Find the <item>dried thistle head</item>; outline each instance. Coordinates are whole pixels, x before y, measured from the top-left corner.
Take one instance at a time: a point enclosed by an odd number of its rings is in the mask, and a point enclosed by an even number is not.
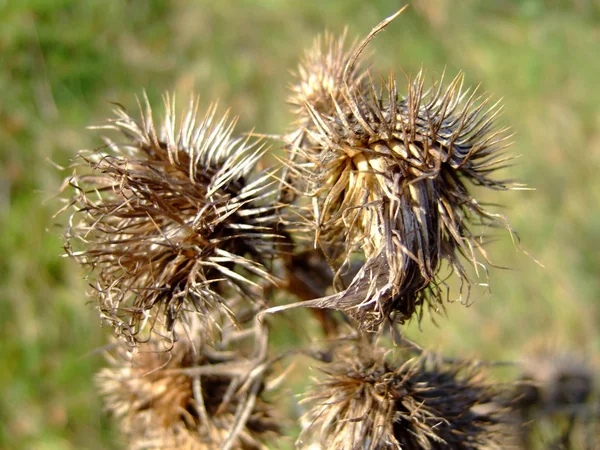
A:
[[[345,68],[349,59],[354,52],[355,43],[347,45],[347,28],[339,38],[329,32],[316,38],[311,48],[305,51],[296,71],[292,73],[294,79],[290,87],[291,92],[287,102],[291,105],[295,119],[292,130],[282,137],[287,155],[287,159],[283,161],[286,168],[283,172],[284,183],[280,186],[280,197],[284,203],[292,203],[307,190],[306,181],[296,173],[289,166],[306,163],[308,155],[317,156],[311,153],[314,148],[307,138],[307,130],[314,130],[314,124],[306,105],[323,114],[331,114],[335,112],[334,100],[341,101],[343,93],[342,82]],[[356,90],[362,84],[364,74],[357,66],[348,76],[351,90]]]
[[[165,100],[166,114],[160,130],[156,127],[148,99],[140,118],[135,119],[119,106],[115,111],[115,117],[99,129],[118,131],[121,135],[94,152],[81,152],[80,157],[85,163],[76,166],[74,175],[66,181],[76,192],[70,203],[73,211],[66,232],[66,249],[69,255],[90,271],[90,277],[102,316],[120,335],[135,342],[146,324],[163,323],[162,329],[170,332],[179,317],[187,312],[196,313],[209,321],[216,315],[228,315],[235,320],[230,303],[224,298],[237,296],[263,303],[260,283],[274,281],[267,268],[275,252],[276,207],[269,201],[273,184],[269,173],[255,173],[255,167],[266,148],[260,141],[233,137],[236,119],[231,120],[228,113],[218,119],[216,105],[210,107],[203,117],[198,114],[198,100],[192,100],[189,109],[178,126],[175,117],[175,102],[167,96]]]
[[[177,341],[169,345],[163,340],[153,338],[135,347],[127,346],[118,340],[115,344],[117,349],[110,368],[103,369],[96,377],[97,386],[105,401],[107,410],[117,419],[121,430],[126,435],[129,449],[168,449],[215,450],[225,448],[247,450],[266,449],[265,442],[279,435],[279,424],[273,407],[262,399],[260,395],[264,385],[261,372],[252,379],[251,373],[256,366],[255,362],[245,357],[241,352],[219,351],[203,345],[198,329],[186,331]]]
[[[333,296],[319,299],[305,306],[339,309],[356,319],[362,328],[372,329],[392,314],[397,321],[406,321],[423,302],[437,308],[441,303],[446,284],[438,274],[444,260],[468,287],[467,273],[461,261],[465,257],[476,269],[482,265],[476,254],[486,257],[481,234],[490,227],[508,227],[505,218],[486,210],[470,193],[474,186],[506,191],[512,186],[507,182],[494,179],[493,175],[507,160],[501,155],[508,138],[506,129],[496,128],[495,121],[500,111],[498,104],[489,106],[489,99],[463,88],[463,78],[460,74],[445,89],[442,82],[427,91],[422,73],[409,83],[406,97],[399,94],[396,79],[392,76],[381,88],[371,81],[354,90],[349,77],[365,45],[396,16],[392,16],[377,26],[347,62],[340,88],[341,98],[331,98],[336,112],[324,113],[306,102],[306,107],[313,120],[314,130],[309,131],[312,148],[303,152],[307,162],[292,164],[291,170],[299,176],[309,180],[315,244],[330,253],[339,273],[357,255],[364,255],[365,265],[346,289]]]
[[[369,346],[353,350],[353,354],[346,354],[324,369],[325,377],[314,387],[305,400],[311,404],[313,408],[303,417],[307,425],[299,440],[301,446],[313,440],[319,442],[320,448],[345,450],[440,449],[467,449],[500,448],[501,437],[499,433],[504,413],[500,408],[491,405],[498,392],[485,381],[481,372],[472,365],[445,365],[422,356],[397,365],[387,361],[383,352]]]
[[[593,406],[594,372],[587,359],[581,354],[550,346],[545,342],[541,344],[534,343],[522,362],[521,381],[514,392],[516,405],[520,413],[521,426],[520,431],[523,448],[534,448],[533,443],[539,443],[550,448],[597,448],[592,441],[598,441],[598,417],[600,410]]]

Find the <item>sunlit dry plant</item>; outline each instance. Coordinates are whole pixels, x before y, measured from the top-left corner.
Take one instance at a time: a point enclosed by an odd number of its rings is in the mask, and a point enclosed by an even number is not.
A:
[[[164,330],[168,333],[183,312],[191,311],[209,320],[216,314],[226,314],[236,320],[226,297],[242,297],[259,303],[264,301],[260,283],[274,280],[267,267],[274,253],[276,207],[270,202],[272,181],[269,173],[254,173],[255,165],[266,150],[262,142],[233,137],[234,122],[227,113],[219,120],[216,105],[211,106],[203,117],[198,114],[198,100],[192,101],[179,126],[176,122],[175,101],[165,97],[166,114],[160,130],[156,127],[148,99],[139,119],[134,119],[120,106],[115,111],[115,117],[99,129],[117,131],[122,135],[94,152],[84,152],[79,155],[85,164],[78,164],[68,183],[76,191],[71,203],[73,211],[66,234],[66,252],[90,271],[90,278],[102,317],[115,328],[116,333],[134,341],[146,324],[164,323]]]
[[[348,353],[339,356],[330,366],[323,369],[324,375],[304,400],[313,406],[304,418],[306,426],[299,440],[300,445],[308,446],[313,441],[318,442],[322,449],[354,450],[431,449],[466,449],[501,448],[499,429],[504,413],[501,407],[488,407],[498,393],[474,366],[466,363],[451,365],[438,362],[422,356],[397,364],[386,357],[381,350],[368,346],[348,349]]]
[[[478,253],[487,261],[482,233],[486,228],[508,225],[503,217],[488,211],[471,194],[473,185],[499,190],[510,189],[510,183],[492,178],[493,172],[501,168],[506,160],[502,155],[508,139],[507,131],[494,125],[500,110],[497,104],[489,106],[489,99],[463,87],[463,78],[460,74],[445,89],[442,82],[426,90],[423,72],[410,82],[406,96],[400,96],[396,79],[392,76],[381,88],[372,81],[355,90],[352,82],[356,62],[367,43],[393,19],[395,15],[378,25],[356,50],[346,64],[340,85],[341,95],[330,97],[336,112],[322,112],[307,102],[305,106],[312,118],[315,131],[308,130],[314,148],[302,152],[308,162],[294,165],[291,170],[299,177],[309,179],[315,242],[333,262],[339,279],[356,255],[364,255],[365,265],[350,284],[338,294],[308,302],[304,306],[339,309],[355,318],[363,329],[372,329],[392,314],[400,323],[410,318],[418,306],[426,302],[435,307],[439,306],[446,288],[443,277],[439,275],[442,260],[446,262],[468,288],[469,282],[462,258],[466,258],[478,271],[483,264],[477,258]]]
[[[240,352],[218,351],[203,343],[197,330],[188,330],[179,336],[179,340],[168,346],[164,340],[153,338],[135,347],[130,347],[119,341],[115,345],[117,349],[112,359],[111,367],[102,370],[97,376],[97,384],[108,409],[116,418],[130,449],[174,449],[203,450],[232,449],[255,450],[266,448],[265,441],[276,437],[279,432],[279,424],[272,406],[261,399],[260,395],[264,385],[264,371],[251,360]]]
[[[229,112],[218,118],[215,104],[200,115],[197,99],[177,121],[174,100],[166,95],[164,121],[157,125],[146,97],[136,119],[119,105],[106,125],[97,128],[109,133],[104,147],[81,153],[63,187],[73,193],[63,210],[70,213],[65,237],[67,254],[88,270],[87,276],[102,317],[116,332],[112,364],[96,378],[108,409],[117,419],[131,449],[263,449],[269,439],[278,435],[283,411],[275,411],[260,395],[278,383],[265,377],[283,358],[303,354],[323,362],[323,375],[304,399],[303,430],[297,442],[300,447],[343,450],[482,449],[507,448],[506,435],[519,420],[508,421],[507,414],[516,396],[487,382],[479,363],[438,358],[403,338],[400,325],[426,308],[442,309],[449,290],[446,279],[454,274],[460,279],[460,300],[468,301],[473,271],[487,271],[486,245],[491,228],[511,229],[506,220],[474,197],[476,188],[506,190],[520,186],[496,175],[511,158],[503,155],[509,139],[507,130],[496,125],[502,107],[474,89],[465,88],[462,74],[445,84],[443,79],[428,88],[423,71],[409,79],[404,95],[395,76],[375,82],[364,62],[363,52],[371,40],[404,10],[378,24],[362,42],[348,44],[346,31],[340,38],[325,33],[303,57],[294,78],[289,99],[295,118],[291,129],[277,137],[286,152],[275,168],[260,170],[267,148],[261,139],[236,137]],[[318,342],[281,351],[277,357],[267,331],[279,323],[264,320],[265,314],[301,307],[313,308],[327,339],[325,351]],[[517,400],[529,413],[528,394],[543,398],[543,405],[573,406],[572,397],[585,399],[591,388],[588,374],[550,371],[547,390],[537,368]],[[378,344],[390,331],[395,343],[404,342],[409,347],[388,352]],[[315,329],[312,323],[299,327],[310,339]],[[292,365],[276,381],[291,373]]]

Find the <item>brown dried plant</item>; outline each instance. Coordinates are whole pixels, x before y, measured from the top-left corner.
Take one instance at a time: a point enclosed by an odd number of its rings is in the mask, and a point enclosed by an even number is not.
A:
[[[274,407],[261,398],[266,365],[257,364],[251,355],[225,348],[215,349],[198,337],[207,335],[196,328],[180,326],[176,327],[180,333],[179,339],[170,345],[155,336],[136,347],[131,347],[118,340],[115,345],[117,349],[111,359],[111,367],[103,369],[97,376],[97,385],[105,400],[107,409],[114,414],[131,450],[160,449],[216,450],[222,448],[245,450],[267,449],[265,442],[278,436],[280,423]],[[250,334],[263,331],[258,329],[248,329]]]
[[[474,185],[504,191],[511,187],[509,182],[495,179],[491,176],[509,159],[501,156],[509,137],[506,129],[494,127],[500,109],[497,103],[489,107],[489,99],[463,88],[463,78],[460,74],[445,89],[442,82],[426,90],[422,71],[409,84],[406,97],[400,97],[394,75],[381,88],[372,81],[362,83],[358,88],[354,82],[356,63],[368,42],[394,19],[395,14],[377,26],[346,61],[338,93],[329,97],[335,111],[323,111],[306,101],[305,107],[313,122],[306,130],[311,142],[296,149],[304,158],[288,162],[290,173],[299,178],[308,180],[309,206],[298,204],[297,216],[309,215],[314,233],[314,242],[331,264],[336,276],[338,293],[287,307],[299,306],[337,309],[354,318],[362,329],[373,330],[385,319],[391,316],[400,323],[409,319],[420,305],[427,303],[435,308],[440,306],[447,286],[439,271],[444,260],[466,286],[470,286],[463,258],[478,270],[485,265],[477,258],[478,253],[486,260],[483,231],[498,226],[509,228],[507,221],[501,216],[488,211],[470,192]],[[364,258],[364,265],[348,286],[338,282],[357,256]]]
[[[311,48],[305,52],[296,72],[293,72],[295,82],[290,85],[291,94],[288,99],[288,103],[293,106],[293,112],[296,118],[295,127],[297,133],[304,134],[306,130],[315,127],[307,105],[322,114],[328,115],[335,113],[335,103],[343,102],[344,88],[343,78],[344,71],[356,48],[356,42],[347,46],[347,28],[339,38],[328,31],[316,38]],[[357,65],[347,75],[349,88],[353,91],[358,90],[363,84],[365,73]],[[306,146],[306,150],[310,150],[310,146]]]
[[[402,350],[388,352],[380,342],[389,330],[394,338],[401,336],[400,325],[426,308],[441,309],[448,294],[447,276],[459,278],[461,300],[468,301],[473,266],[476,276],[489,262],[485,248],[491,228],[511,229],[504,217],[491,211],[473,195],[479,187],[502,191],[520,186],[496,176],[511,158],[504,155],[509,132],[496,124],[502,108],[474,89],[465,89],[462,73],[445,86],[444,79],[427,89],[423,70],[410,80],[402,96],[395,75],[376,83],[362,60],[368,43],[405,9],[378,24],[363,41],[348,46],[346,31],[339,39],[327,33],[306,52],[295,75],[289,100],[296,118],[290,130],[278,137],[286,152],[277,167],[260,170],[267,148],[264,140],[234,135],[235,121],[228,112],[219,118],[214,104],[202,115],[196,98],[178,121],[174,99],[166,95],[164,120],[158,126],[146,96],[136,119],[118,104],[109,123],[96,128],[111,133],[103,148],[81,152],[63,188],[73,194],[62,211],[70,212],[65,238],[67,254],[84,267],[103,320],[113,327],[117,338],[111,367],[98,374],[98,386],[132,449],[262,449],[278,433],[284,411],[276,411],[262,398],[267,374],[282,357],[301,353],[322,360],[334,355],[317,384],[303,399],[310,406],[297,445],[339,450],[444,449],[503,449],[510,398],[499,395],[502,386],[490,384],[477,364],[433,357],[422,350],[412,359]],[[279,326],[277,321],[262,322],[264,315],[299,307],[315,308],[332,352],[288,348],[271,360],[267,326]]]
[[[137,121],[120,106],[115,110],[115,118],[98,129],[118,131],[122,136],[93,152],[82,152],[74,174],[67,182],[76,192],[69,205],[72,211],[66,234],[66,249],[69,255],[89,270],[89,275],[102,317],[120,334],[132,342],[146,339],[146,334],[139,334],[147,324],[163,323],[162,331],[170,334],[174,324],[185,311],[193,312],[210,322],[218,313],[235,319],[229,298],[241,297],[264,305],[261,282],[272,283],[274,278],[269,267],[275,252],[277,208],[271,201],[273,181],[269,172],[255,173],[255,166],[267,148],[262,142],[232,136],[236,120],[230,120],[228,112],[218,120],[216,105],[209,107],[204,117],[200,117],[198,101],[193,100],[180,125],[176,124],[175,101],[167,96],[165,100],[166,114],[160,132],[156,128],[149,102],[145,101],[145,110]]]
[[[308,130],[316,130],[307,105],[323,114],[331,114],[335,112],[335,107],[332,98],[341,101],[343,97],[343,82],[344,69],[352,55],[357,42],[347,45],[347,38],[348,33],[347,28],[339,38],[328,31],[316,38],[311,48],[305,51],[296,71],[292,71],[293,81],[290,85],[291,94],[288,98],[288,102],[292,107],[292,111],[296,119],[292,125],[292,129],[280,138],[285,143],[286,157],[282,164],[286,167],[283,172],[285,183],[281,186],[284,197],[290,204],[308,188],[304,179],[290,174],[290,165],[307,163],[307,153],[313,158],[317,157],[316,150],[308,138]],[[364,73],[357,65],[349,76],[351,89],[358,89],[363,82]],[[287,185],[293,189],[286,188]]]
[[[469,363],[445,364],[424,355],[397,363],[384,354],[382,349],[364,343],[346,348],[339,353],[332,364],[322,369],[324,377],[318,380],[304,401],[312,406],[304,418],[306,425],[297,444],[306,448],[313,440],[323,449],[353,450],[438,449],[466,449],[501,448],[502,436],[500,431],[507,410],[493,403],[500,391],[487,382],[481,370]]]

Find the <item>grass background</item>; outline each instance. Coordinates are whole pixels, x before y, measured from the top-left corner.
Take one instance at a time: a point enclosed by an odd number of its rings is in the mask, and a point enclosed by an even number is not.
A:
[[[82,271],[61,256],[60,225],[51,217],[60,205],[52,198],[65,174],[55,169],[49,160],[65,166],[78,149],[95,147],[100,140],[84,127],[99,123],[110,114],[109,99],[135,109],[135,97],[145,89],[156,102],[163,91],[177,91],[181,100],[191,92],[199,93],[206,104],[215,98],[241,116],[239,129],[275,133],[285,130],[290,118],[285,102],[290,69],[295,69],[300,54],[324,28],[340,33],[347,24],[351,35],[363,36],[382,19],[399,9],[405,2],[356,0],[309,2],[276,0],[221,2],[197,1],[3,0],[0,9],[0,449],[118,449],[118,436],[103,413],[92,383],[94,373],[104,364],[99,349],[106,341],[106,331],[100,327],[96,312],[86,298]],[[428,318],[410,326],[409,335],[428,347],[450,354],[503,359],[520,358],[530,342],[546,341],[585,352],[595,364],[600,353],[600,176],[600,57],[600,3],[596,0],[418,0],[371,44],[379,70],[414,75],[422,65],[432,81],[445,69],[451,76],[464,69],[469,84],[481,84],[482,90],[504,98],[505,113],[501,120],[516,132],[512,153],[523,155],[508,173],[536,190],[494,194],[485,198],[506,205],[504,210],[529,253],[545,266],[541,267],[502,236],[490,249],[494,261],[513,270],[491,270],[492,294],[475,291],[471,308],[455,303],[448,306],[448,318],[438,317],[436,328]]]

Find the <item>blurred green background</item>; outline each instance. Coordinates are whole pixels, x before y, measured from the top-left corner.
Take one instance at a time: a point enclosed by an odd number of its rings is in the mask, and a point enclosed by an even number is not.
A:
[[[291,69],[295,69],[301,52],[326,28],[340,34],[346,24],[352,36],[365,36],[375,24],[401,7],[405,2],[359,0],[308,2],[276,0],[222,2],[197,1],[3,0],[0,7],[0,449],[118,449],[118,435],[104,414],[93,385],[93,375],[104,363],[99,349],[106,341],[106,333],[86,295],[82,272],[72,262],[61,257],[60,220],[51,218],[60,205],[53,197],[65,175],[48,161],[66,166],[77,150],[99,145],[98,135],[84,129],[110,115],[110,101],[118,101],[134,111],[136,98],[145,88],[156,103],[163,91],[177,91],[181,103],[191,91],[200,94],[205,105],[215,98],[241,116],[239,130],[282,133],[291,119],[286,102]],[[437,328],[427,316],[420,327],[411,323],[409,334],[420,343],[448,354],[518,360],[531,342],[546,341],[585,352],[596,365],[600,348],[600,126],[600,3],[596,0],[418,0],[369,46],[383,75],[394,69],[401,80],[425,67],[430,81],[440,77],[444,67],[451,76],[464,69],[468,83],[504,99],[505,112],[500,121],[516,131],[512,153],[522,155],[516,166],[504,173],[536,189],[487,195],[487,200],[500,203],[529,253],[542,263],[543,268],[503,236],[489,249],[494,262],[513,270],[491,270],[492,293],[477,289],[468,308],[456,302],[447,307],[448,318],[437,316]]]

